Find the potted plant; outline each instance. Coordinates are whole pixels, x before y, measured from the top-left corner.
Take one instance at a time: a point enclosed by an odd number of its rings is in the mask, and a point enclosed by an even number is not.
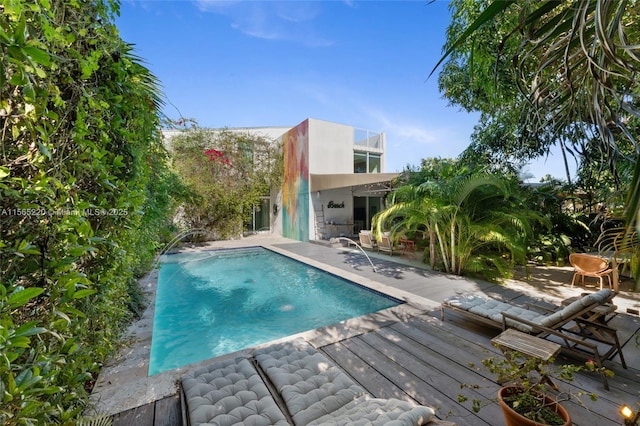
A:
[[[483,360],[482,364],[492,373],[497,375],[498,381],[502,386],[498,392],[497,400],[503,411],[507,426],[546,425],[561,425],[568,426],[572,424],[570,414],[560,403],[576,396],[566,392],[559,391],[551,376],[567,381],[572,381],[575,373],[582,370],[599,371],[593,362],[587,361],[584,366],[569,364],[557,366],[553,366],[553,360],[547,363],[535,358],[527,358],[516,352],[507,352],[503,358],[492,357]],[[473,410],[478,411],[482,406],[482,401],[473,399]],[[458,402],[464,402],[467,398],[463,395],[459,395]],[[588,394],[591,400],[597,399],[597,394]],[[577,399],[580,404],[580,398],[584,393],[580,392]],[[551,390],[556,391],[552,395]]]

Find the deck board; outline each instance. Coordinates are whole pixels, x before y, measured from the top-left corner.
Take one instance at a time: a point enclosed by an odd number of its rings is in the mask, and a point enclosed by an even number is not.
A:
[[[404,391],[355,354],[339,342],[320,349],[327,355],[347,373],[355,381],[372,395],[379,398],[394,398],[416,403]]]
[[[115,415],[113,418],[113,422],[112,426],[154,426],[154,421],[155,403],[150,403]]]
[[[182,415],[179,396],[177,395],[158,400],[155,405],[154,426],[172,426],[181,425],[182,421]]]
[[[174,395],[126,411],[112,416],[113,421],[112,426],[182,426],[182,415],[179,397],[178,395]]]
[[[438,418],[456,422],[460,425],[469,424],[482,424],[476,417],[469,423],[465,422],[471,414],[468,410],[462,410],[462,414],[453,416],[451,412],[461,411],[457,401],[457,393],[445,391],[459,388],[459,383],[454,383],[433,370],[429,364],[411,359],[406,352],[394,345],[383,343],[376,337],[378,332],[366,334],[360,338],[350,339],[345,345],[354,351],[377,370],[398,386],[419,403],[433,407],[437,412]],[[375,348],[365,342],[365,338],[375,344],[379,344]],[[376,397],[375,389],[368,389]],[[386,355],[377,350],[384,349]],[[438,378],[434,384],[434,377]]]
[[[484,380],[470,368],[459,365],[452,356],[444,356],[428,345],[390,328],[384,328],[374,334],[370,333],[361,337],[374,347],[391,357],[399,364],[410,370],[413,376],[428,386],[417,398],[420,403],[434,407],[437,411],[438,417],[455,422],[463,425],[470,416],[474,418],[470,424],[481,424],[480,420],[471,412],[471,401],[460,404],[457,397],[460,393],[460,383],[474,384]],[[502,414],[493,406],[479,412],[478,417],[490,425],[494,416]],[[485,386],[477,391],[469,389],[467,393],[480,399],[490,398],[492,394]],[[413,384],[409,381],[405,386],[412,388]],[[497,390],[497,385],[492,387]],[[424,337],[424,334],[418,336]]]

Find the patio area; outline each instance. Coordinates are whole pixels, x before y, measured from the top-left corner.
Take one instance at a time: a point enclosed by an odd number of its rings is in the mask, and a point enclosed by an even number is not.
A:
[[[461,425],[503,425],[502,413],[493,399],[499,386],[495,378],[481,367],[481,359],[502,353],[489,342],[500,331],[476,324],[455,315],[447,315],[444,322],[439,319],[439,306],[443,299],[458,292],[476,292],[521,304],[533,299],[560,305],[561,300],[581,294],[583,288],[570,288],[572,268],[532,268],[529,280],[521,276],[504,286],[437,273],[423,268],[416,262],[399,257],[367,252],[372,262],[355,248],[331,247],[264,236],[256,236],[237,241],[216,242],[207,248],[218,248],[245,245],[262,245],[344,277],[389,293],[408,302],[398,307],[301,334],[307,340],[337,364],[373,396],[407,400],[434,407],[438,418]],[[130,343],[117,360],[104,368],[94,390],[97,412],[113,415],[114,425],[182,425],[183,417],[175,382],[187,368],[161,377],[146,377],[151,325],[135,324],[129,336]],[[576,425],[619,425],[623,422],[617,411],[623,403],[635,408],[640,398],[640,348],[635,338],[640,328],[640,318],[625,313],[639,307],[638,295],[628,291],[629,280],[621,282],[621,292],[615,299],[618,314],[608,324],[618,330],[628,368],[623,370],[617,357],[605,365],[616,374],[609,382],[612,389],[605,391],[599,374],[581,372],[572,383],[558,382],[562,391],[597,393],[599,397],[595,403],[584,397],[584,407],[576,401],[564,402]],[[462,404],[457,403],[460,392],[488,402],[477,414],[472,411],[470,400]],[[473,392],[461,391],[460,384],[479,385]],[[563,363],[571,361],[560,355],[556,362]],[[152,291],[152,279],[147,279],[148,291]],[[144,317],[152,316],[152,306]]]

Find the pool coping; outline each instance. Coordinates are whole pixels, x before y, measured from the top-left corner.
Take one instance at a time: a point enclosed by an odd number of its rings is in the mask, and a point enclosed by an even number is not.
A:
[[[139,320],[131,324],[121,340],[122,347],[115,356],[104,364],[92,392],[90,400],[91,407],[87,410],[87,414],[113,415],[176,394],[180,377],[189,371],[212,362],[213,358],[148,377],[158,272],[157,266],[146,276],[139,280],[139,284],[149,302],[148,306]],[[215,358],[219,360],[248,355],[257,348],[292,339],[302,337],[316,347],[346,339],[385,326],[392,322],[403,321],[412,316],[420,315],[439,307],[439,303],[393,287],[342,269],[323,263],[276,246],[278,244],[295,242],[291,240],[275,238],[257,242],[251,239],[234,240],[198,246],[181,248],[180,252],[197,251],[245,247],[262,247],[400,300],[404,303],[381,311],[342,321],[338,323],[299,333]]]

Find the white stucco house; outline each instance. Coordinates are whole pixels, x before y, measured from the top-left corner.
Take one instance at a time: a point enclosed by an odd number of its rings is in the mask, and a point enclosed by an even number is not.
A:
[[[250,230],[276,233],[286,237],[302,241],[328,239],[340,236],[354,237],[361,229],[370,229],[372,217],[384,207],[384,196],[389,192],[391,182],[399,173],[385,173],[386,149],[386,134],[357,128],[351,126],[311,118],[307,118],[296,126],[280,127],[228,128],[261,136],[283,143],[284,164],[282,188],[273,188],[271,196],[264,198],[262,204],[255,209]],[[164,135],[170,138],[173,131],[166,131]]]

